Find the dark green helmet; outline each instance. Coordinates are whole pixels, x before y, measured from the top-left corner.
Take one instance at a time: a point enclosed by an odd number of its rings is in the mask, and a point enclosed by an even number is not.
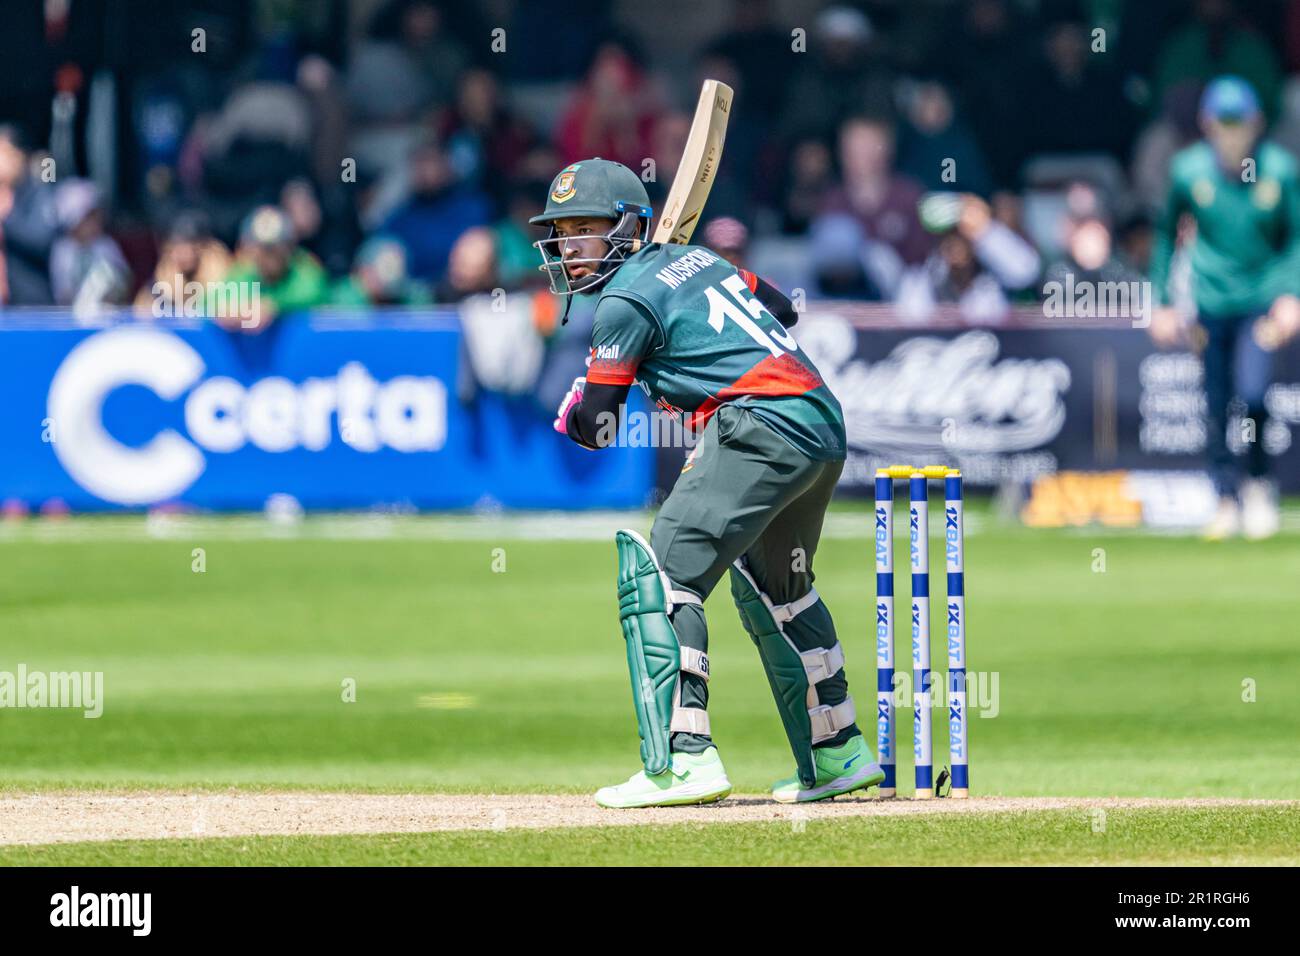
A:
[[[619,163],[598,158],[594,158],[571,164],[560,171],[552,183],[544,212],[530,219],[530,224],[545,224],[561,218],[585,216],[619,220],[630,205],[641,207],[647,219],[651,214],[648,195],[640,178],[629,168]]]

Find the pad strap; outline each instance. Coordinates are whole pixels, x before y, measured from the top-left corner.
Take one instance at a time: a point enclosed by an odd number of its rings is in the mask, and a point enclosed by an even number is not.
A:
[[[799,653],[810,685],[814,685],[833,676],[845,666],[845,654],[841,644],[838,640],[831,648],[817,648]]]
[[[665,590],[670,602],[669,614],[677,606],[685,604],[692,604],[702,606],[703,602],[699,596],[690,591],[679,589],[673,590],[665,574],[663,576]]]
[[[812,729],[812,742],[815,744],[833,737],[841,730],[853,723],[857,717],[852,698],[848,697],[838,705],[820,705],[810,708],[808,712]]]
[[[711,735],[709,716],[706,710],[696,708],[678,707],[673,710],[670,729],[674,733],[688,733],[707,736]]]
[[[814,604],[819,600],[819,595],[813,587],[806,595],[792,602],[782,605],[772,605],[770,609],[773,617],[776,622],[783,625]]]
[[[693,674],[707,681],[709,680],[709,659],[706,653],[696,649],[683,646],[680,649],[680,661],[679,670]]]

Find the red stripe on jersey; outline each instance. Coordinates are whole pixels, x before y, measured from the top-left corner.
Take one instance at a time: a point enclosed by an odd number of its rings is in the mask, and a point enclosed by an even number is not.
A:
[[[756,292],[759,280],[757,275],[744,269],[737,269],[738,273],[744,281],[751,292]]]
[[[732,384],[706,399],[691,416],[687,423],[690,428],[702,428],[719,406],[729,399],[746,395],[795,396],[804,394],[822,385],[822,381],[816,373],[798,360],[794,355],[786,353],[779,357],[769,356],[759,362]]]
[[[685,428],[693,430],[701,430],[716,411],[721,403],[715,398],[711,396],[703,401],[695,412],[690,415],[685,424]]]
[[[631,385],[634,381],[638,363],[631,361],[625,361],[602,359],[593,359],[586,373],[586,378],[589,383],[596,384],[621,385]]]

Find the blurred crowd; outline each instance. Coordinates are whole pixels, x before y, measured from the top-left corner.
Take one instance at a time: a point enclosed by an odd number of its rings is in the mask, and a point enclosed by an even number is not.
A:
[[[716,76],[737,90],[723,167],[697,240],[809,296],[892,302],[901,314],[924,321],[939,303],[954,303],[970,320],[996,321],[1011,301],[1040,297],[1043,283],[1061,275],[1119,281],[1144,277],[1171,156],[1197,138],[1197,102],[1207,79],[1232,72],[1253,84],[1281,145],[1300,150],[1300,0],[1036,0],[907,3],[873,0],[816,7],[806,23],[786,24],[768,0],[727,0],[722,32],[700,39],[686,69],[655,61],[605,2],[516,3],[504,24],[506,51],[493,50],[493,24],[470,4],[439,0],[383,0],[351,31],[308,15],[304,4],[233,4],[260,25],[253,33],[205,29],[203,55],[159,56],[121,89],[121,163],[112,176],[94,175],[93,144],[61,146],[57,94],[53,122],[31,131],[0,112],[0,298],[6,306],[69,305],[78,316],[133,303],[141,315],[156,314],[161,288],[174,300],[180,283],[258,280],[264,317],[311,307],[416,306],[543,286],[527,218],[541,208],[553,173],[572,161],[596,155],[622,162],[645,177],[652,202],[661,202],[681,155],[700,78]],[[196,19],[177,18],[188,53]],[[69,134],[93,138],[93,116]],[[66,103],[95,109],[83,90]]]

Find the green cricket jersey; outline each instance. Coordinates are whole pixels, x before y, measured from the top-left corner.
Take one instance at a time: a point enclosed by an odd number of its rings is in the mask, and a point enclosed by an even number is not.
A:
[[[758,280],[702,246],[651,243],[629,257],[600,292],[594,319],[591,360],[586,380],[595,384],[638,385],[659,408],[692,429],[701,428],[722,404],[744,404],[801,452],[814,460],[833,461],[845,458],[845,435],[841,407],[790,333],[752,294]]]
[[[1171,180],[1165,210],[1157,227],[1151,278],[1157,303],[1169,302],[1167,286],[1178,221],[1182,213],[1190,213],[1196,221],[1197,234],[1192,253],[1195,302],[1203,317],[1228,316],[1263,310],[1281,293],[1300,293],[1300,183],[1296,158],[1280,146],[1262,140],[1253,153],[1256,162],[1254,181],[1244,183],[1240,171],[1223,171],[1212,147],[1204,141],[1180,151],[1171,163]]]

